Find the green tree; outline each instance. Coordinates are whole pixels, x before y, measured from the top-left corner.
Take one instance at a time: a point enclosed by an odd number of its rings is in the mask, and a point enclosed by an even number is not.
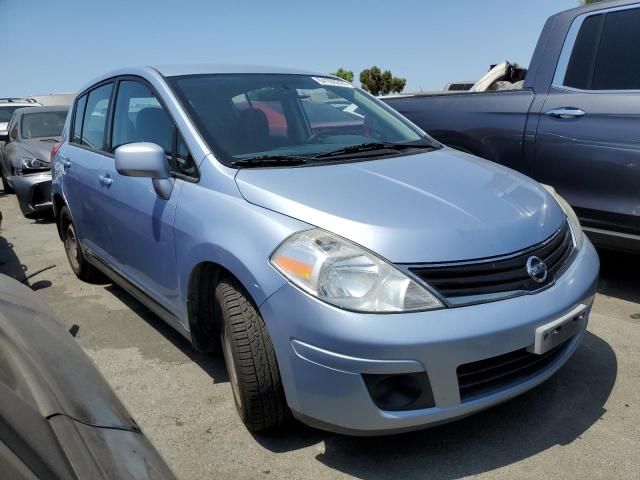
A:
[[[595,3],[602,0],[580,0],[580,3],[585,4],[589,4]]]
[[[353,82],[354,76],[354,72],[349,70],[346,70],[341,67],[335,72],[334,72],[330,74],[340,78],[341,78],[349,82]]]
[[[360,74],[360,80],[362,88],[374,95],[387,95],[391,93],[401,93],[406,84],[406,79],[402,78],[394,77],[389,70],[382,71],[376,66],[371,67],[371,68],[363,70]]]

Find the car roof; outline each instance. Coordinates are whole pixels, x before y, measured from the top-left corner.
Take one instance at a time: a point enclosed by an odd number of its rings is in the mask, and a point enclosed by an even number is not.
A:
[[[83,86],[78,92],[81,93],[98,83],[115,77],[129,75],[135,76],[150,77],[156,76],[170,77],[188,75],[225,74],[286,74],[309,75],[330,77],[334,77],[329,74],[298,69],[282,67],[276,67],[249,65],[219,64],[188,64],[180,65],[161,65],[141,67],[135,67],[123,68],[106,73],[95,78]]]
[[[623,7],[638,4],[639,0],[606,0],[598,2],[581,5],[565,11],[560,12],[552,17],[568,15],[572,17],[580,15],[584,13],[589,13],[595,11],[619,7]]]
[[[317,75],[326,76],[327,74],[299,69],[282,67],[251,65],[219,64],[186,64],[184,65],[160,65],[152,67],[163,75],[168,77],[173,76],[207,74],[244,74],[288,74],[311,75]]]

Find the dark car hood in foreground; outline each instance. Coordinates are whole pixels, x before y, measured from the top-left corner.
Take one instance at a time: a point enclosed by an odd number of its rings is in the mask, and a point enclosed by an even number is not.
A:
[[[543,187],[527,177],[488,161],[446,148],[436,151],[386,159],[311,167],[242,169],[237,174],[236,181],[241,193],[249,202],[284,214],[335,233],[366,247],[395,263],[443,262],[476,259],[511,253],[543,241],[559,229],[565,218],[564,212]]]
[[[0,273],[0,445],[6,445],[38,478],[65,479],[90,479],[175,480],[174,476],[162,458],[143,434],[92,363],[61,323],[29,288]],[[2,471],[0,478],[24,478]],[[0,464],[5,465],[3,454],[0,449]]]
[[[60,141],[60,137],[48,137],[44,138],[24,139],[19,141],[23,149],[34,158],[45,161],[50,161],[50,155],[54,144]]]
[[[89,425],[138,430],[136,424],[90,360],[63,326],[29,288],[6,276],[0,274],[0,382],[4,383],[26,402],[30,404],[45,417],[62,414]]]

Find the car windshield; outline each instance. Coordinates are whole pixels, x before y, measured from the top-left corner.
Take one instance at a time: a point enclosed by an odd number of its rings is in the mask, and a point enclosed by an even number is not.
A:
[[[0,123],[8,123],[10,120],[14,111],[19,108],[23,107],[25,106],[3,106],[1,107],[0,108]]]
[[[346,82],[330,77],[288,74],[210,74],[173,77],[168,79],[173,89],[189,113],[197,127],[219,159],[228,166],[255,160],[276,159],[294,159],[305,163],[333,157],[348,158],[397,154],[396,147],[404,152],[408,150],[434,147],[436,143],[376,98]]]
[[[61,135],[67,115],[67,111],[50,111],[46,112],[42,112],[23,114],[21,121],[21,134],[23,138],[57,137]]]

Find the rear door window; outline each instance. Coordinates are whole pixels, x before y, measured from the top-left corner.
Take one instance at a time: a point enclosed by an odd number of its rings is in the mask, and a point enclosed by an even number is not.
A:
[[[567,68],[564,80],[564,85],[572,88],[581,89],[587,89],[590,87],[592,74],[597,52],[597,48],[599,36],[603,18],[602,14],[587,17],[584,21],[577,36]]]
[[[578,33],[568,62],[563,84],[568,87],[584,90],[640,90],[640,21],[640,9],[636,8],[598,14],[587,17],[583,22]]]
[[[632,9],[608,13],[605,18],[592,81],[591,90],[640,90],[640,9]]]
[[[110,100],[113,87],[113,82],[99,87],[89,92],[86,106],[84,116],[81,139],[81,144],[93,149],[100,150],[106,150],[106,129]]]

